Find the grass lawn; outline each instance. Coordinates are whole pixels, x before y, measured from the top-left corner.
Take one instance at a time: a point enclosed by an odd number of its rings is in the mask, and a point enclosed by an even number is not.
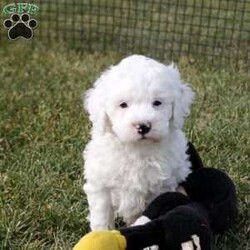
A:
[[[88,225],[86,220],[87,210],[86,198],[82,190],[82,170],[83,162],[81,154],[84,147],[89,138],[89,124],[87,118],[82,109],[81,97],[82,91],[92,84],[100,72],[113,63],[117,62],[122,56],[114,53],[98,54],[80,54],[76,52],[67,50],[63,46],[58,44],[48,48],[38,45],[31,47],[24,43],[15,42],[0,47],[0,249],[4,250],[15,249],[70,249],[78,239],[88,231]],[[250,76],[247,72],[229,65],[221,69],[207,67],[206,63],[201,61],[190,65],[184,57],[178,64],[184,78],[192,84],[197,93],[197,97],[191,115],[186,124],[187,137],[194,142],[206,164],[225,170],[232,177],[236,184],[239,201],[240,214],[234,228],[223,237],[214,238],[213,249],[234,250],[250,250],[250,167],[249,162],[250,142],[249,138]]]

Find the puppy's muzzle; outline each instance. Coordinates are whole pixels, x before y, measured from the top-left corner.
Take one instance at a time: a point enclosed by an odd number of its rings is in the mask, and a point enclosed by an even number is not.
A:
[[[151,129],[151,123],[142,123],[138,124],[135,126],[137,130],[137,133],[141,135],[144,135],[148,133]]]

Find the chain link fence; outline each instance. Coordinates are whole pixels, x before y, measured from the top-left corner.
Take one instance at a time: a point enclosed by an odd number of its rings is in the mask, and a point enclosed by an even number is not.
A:
[[[42,41],[48,43],[55,40],[62,40],[71,47],[82,50],[97,51],[115,50],[125,54],[140,53],[162,59],[177,60],[181,57],[187,57],[190,61],[201,57],[210,62],[222,65],[230,61],[234,61],[238,63],[250,64],[250,0],[43,0],[39,1],[21,1],[28,3],[36,3],[41,10],[32,16],[39,22],[31,43]],[[1,24],[0,36],[1,35],[0,43],[10,42],[7,37],[7,32]],[[1,1],[2,7],[12,1]],[[2,13],[2,21],[8,16]]]

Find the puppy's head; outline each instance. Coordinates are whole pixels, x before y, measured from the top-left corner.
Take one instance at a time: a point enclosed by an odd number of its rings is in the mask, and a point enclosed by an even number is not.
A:
[[[160,141],[167,136],[171,129],[182,129],[185,118],[188,115],[194,94],[190,87],[182,81],[178,69],[172,64],[167,66],[147,57],[138,55],[134,55],[124,59],[117,65],[110,68],[105,72],[101,76],[95,83],[93,88],[89,89],[86,93],[85,98],[85,107],[88,112],[93,125],[93,135],[102,135],[108,132],[115,134],[122,142],[132,142],[146,140],[155,142]]]

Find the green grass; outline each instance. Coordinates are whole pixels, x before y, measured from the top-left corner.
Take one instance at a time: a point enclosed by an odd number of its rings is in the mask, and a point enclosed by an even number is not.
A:
[[[32,48],[24,43],[14,43],[0,47],[0,208],[0,249],[4,250],[15,249],[70,249],[78,239],[88,231],[88,227],[86,219],[87,211],[86,197],[82,191],[82,176],[83,162],[81,154],[84,147],[89,138],[89,124],[87,118],[82,109],[81,96],[83,90],[90,86],[102,70],[121,59],[121,55],[113,53],[101,54],[80,54],[76,52],[66,50],[63,45],[57,44],[49,48],[37,45]],[[236,183],[239,200],[240,215],[233,229],[223,237],[214,239],[214,249],[241,250],[250,249],[250,181],[249,176],[250,172],[249,157],[250,148],[249,133],[249,96],[250,88],[249,83],[250,75],[246,72],[229,65],[222,70],[207,67],[202,61],[196,64],[190,64],[183,57],[179,63],[183,77],[192,84],[197,93],[197,97],[191,115],[186,124],[187,137],[193,141],[207,165],[226,170]]]

